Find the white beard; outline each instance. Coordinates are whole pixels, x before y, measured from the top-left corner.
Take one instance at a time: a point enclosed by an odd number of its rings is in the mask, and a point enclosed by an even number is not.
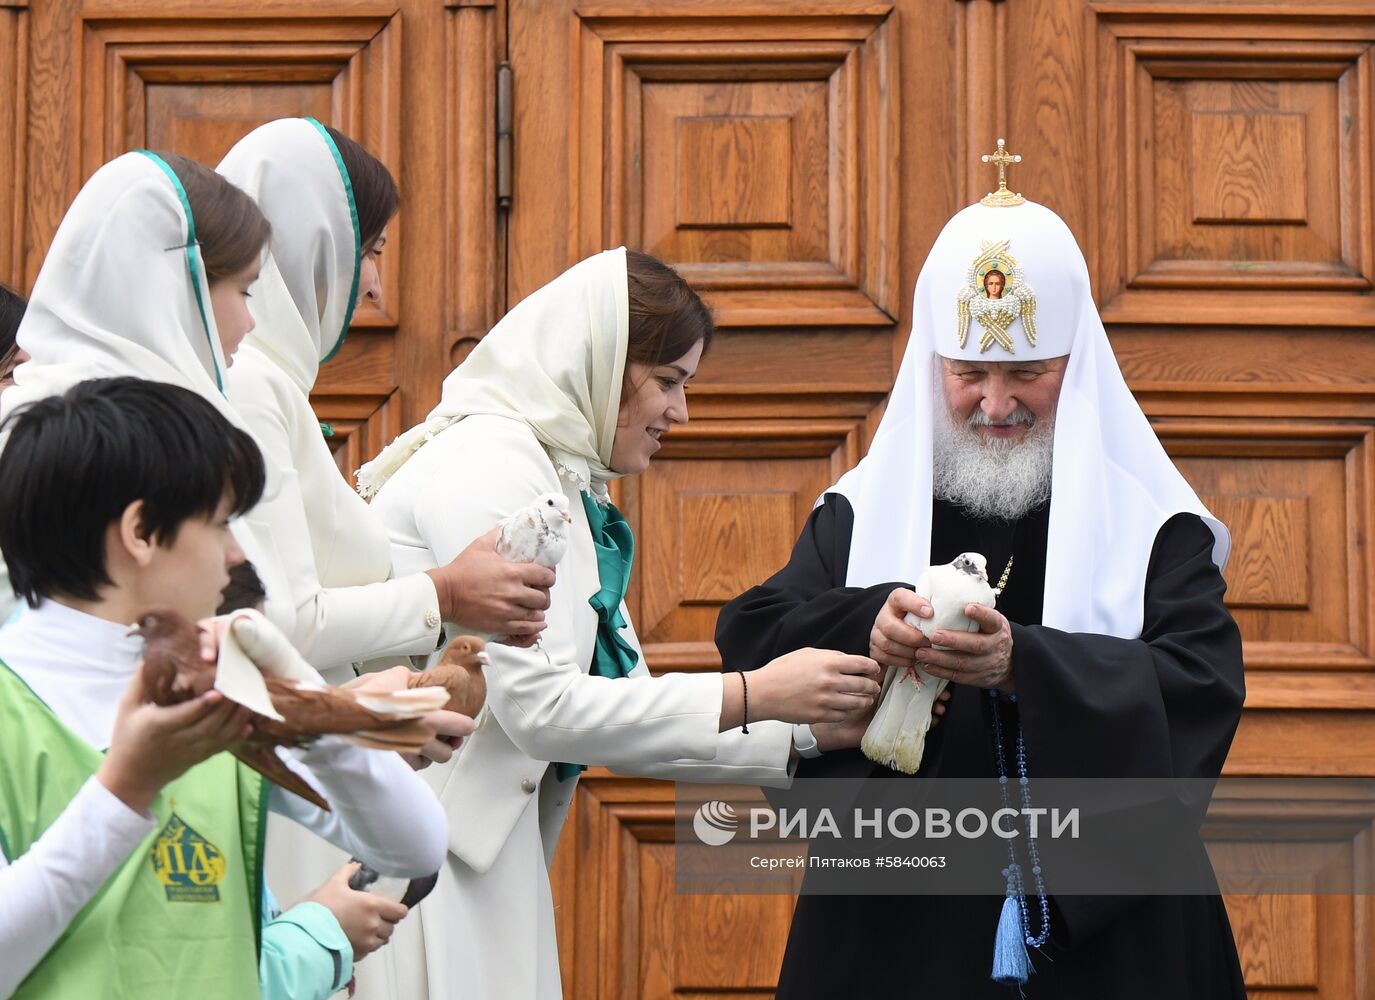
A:
[[[960,506],[977,518],[1016,520],[1048,500],[1051,493],[1054,420],[1037,421],[1029,410],[1019,406],[1006,423],[1029,423],[1030,428],[1020,441],[981,438],[978,428],[992,422],[977,408],[962,427],[956,426],[945,403],[938,381],[933,440],[933,491],[936,496]]]

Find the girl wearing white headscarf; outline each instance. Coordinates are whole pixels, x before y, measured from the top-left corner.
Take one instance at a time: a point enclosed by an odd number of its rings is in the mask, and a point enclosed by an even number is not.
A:
[[[537,631],[552,574],[540,567],[512,565],[497,557],[489,540],[448,565],[393,578],[387,535],[339,472],[308,399],[321,364],[340,350],[359,296],[375,298],[380,294],[376,257],[397,204],[396,188],[385,168],[357,144],[311,119],[282,119],[255,129],[233,147],[217,170],[253,196],[273,225],[274,237],[250,304],[256,326],[241,345],[227,380],[229,396],[256,439],[280,485],[277,495],[259,505],[248,519],[285,567],[295,613],[285,627],[297,648],[332,680],[353,676],[351,662],[433,652],[439,639],[441,621],[459,622],[471,629],[532,636]]]
[[[282,570],[289,601],[285,620],[274,618],[305,656],[336,684],[354,676],[353,661],[431,653],[439,643],[441,621],[460,623],[467,629],[535,636],[554,574],[542,566],[512,564],[497,556],[490,536],[440,565],[393,577],[390,544],[379,520],[338,471],[309,398],[321,365],[341,348],[359,297],[377,298],[380,289],[376,259],[398,201],[395,185],[385,167],[355,142],[312,119],[282,119],[254,129],[231,149],[217,170],[253,196],[274,226],[271,249],[249,304],[255,324],[238,351],[226,381],[230,399],[255,438],[278,485],[276,495],[259,504],[245,519]],[[271,818],[268,871],[273,888],[284,901],[309,893],[349,858],[298,827]]]
[[[244,330],[232,306],[233,293],[252,278],[269,235],[268,224],[252,200],[203,166],[180,156],[140,151],[123,154],[97,170],[79,192],[60,225],[39,274],[15,341],[27,359],[13,371],[14,383],[0,395],[0,416],[7,416],[26,403],[62,393],[79,382],[97,377],[132,376],[179,385],[208,399],[235,425],[243,425],[222,392],[228,357]],[[277,576],[244,530],[236,528],[236,535],[269,581]],[[8,618],[16,603],[6,573],[0,572],[0,620]]]
[[[652,678],[624,606],[633,542],[628,525],[608,500],[608,481],[646,469],[664,431],[688,419],[684,392],[711,334],[711,318],[699,299],[673,271],[648,256],[617,249],[581,262],[516,306],[445,381],[442,401],[425,423],[404,434],[359,474],[388,528],[397,571],[422,569],[450,558],[489,524],[552,492],[567,498],[572,522],[539,649],[489,644],[487,716],[454,763],[425,771],[450,816],[450,856],[433,895],[399,928],[390,949],[359,971],[367,1000],[388,995],[375,980],[376,964],[389,970],[390,997],[401,998],[561,998],[551,887],[547,871],[583,765],[604,765],[635,773],[681,779],[786,786],[790,780],[794,723],[835,721],[868,708],[877,690],[872,660],[807,649],[771,664],[749,677],[676,673]]]

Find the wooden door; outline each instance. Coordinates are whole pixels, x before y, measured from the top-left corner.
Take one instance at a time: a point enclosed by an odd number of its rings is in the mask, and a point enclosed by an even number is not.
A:
[[[584,255],[622,243],[654,252],[677,266],[712,302],[722,331],[690,396],[692,423],[670,435],[652,470],[620,491],[640,543],[631,607],[654,670],[718,670],[711,634],[720,604],[780,567],[816,496],[863,453],[902,355],[915,276],[940,225],[993,185],[979,158],[1002,135],[1023,158],[1012,187],[1060,212],[1087,251],[1098,301],[1126,376],[1180,467],[1236,536],[1228,597],[1245,633],[1249,692],[1247,714],[1227,768],[1230,775],[1375,775],[1371,553],[1375,429],[1371,193],[1371,52],[1375,22],[1356,6],[1063,0],[904,2],[666,0],[563,2],[510,6],[508,55],[515,73],[515,165],[506,290],[512,303]],[[568,997],[767,995],[774,983],[792,905],[787,898],[675,896],[672,875],[672,793],[662,785],[593,772],[583,780],[558,867]],[[1374,980],[1366,899],[1299,894],[1228,899],[1248,983],[1256,996],[1367,996]],[[1239,869],[1265,862],[1264,848],[1226,843],[1218,856]]]
[[[400,181],[404,206],[389,235],[382,304],[361,303],[345,346],[321,373],[313,399],[342,469],[348,474],[434,403],[454,345],[486,328],[501,297],[492,289],[496,259],[484,140],[491,132],[491,73],[498,42],[494,4],[309,0],[282,5],[261,0],[227,0],[210,8],[192,0],[131,3],[121,0],[5,0],[0,8],[0,279],[29,289],[68,204],[86,178],[104,161],[129,149],[144,147],[181,153],[213,166],[246,131],[277,117],[308,114],[359,139],[387,164]],[[461,237],[469,248],[458,265],[449,254]],[[473,136],[458,156],[459,132]],[[449,101],[445,94],[462,92],[467,103]]]
[[[658,253],[682,269],[715,305],[722,332],[690,397],[693,422],[669,437],[652,470],[621,492],[642,544],[631,606],[653,670],[717,670],[711,634],[719,605],[781,564],[815,496],[864,453],[906,341],[914,276],[943,221],[992,186],[976,157],[1003,135],[1024,158],[1012,186],[1063,214],[1087,252],[1098,300],[1126,376],[1181,468],[1236,535],[1228,595],[1245,635],[1249,703],[1227,770],[1238,776],[1293,776],[1301,790],[1323,776],[1375,776],[1375,402],[1372,67],[1375,15],[1358,0],[878,0],[297,0],[138,0],[0,0],[0,278],[29,288],[68,202],[98,163],[132,146],[166,147],[212,163],[242,133],[273,116],[308,113],[359,136],[398,173],[404,205],[386,256],[384,307],[363,309],[343,352],[324,369],[314,399],[348,470],[437,400],[440,381],[504,308],[584,255],[622,242]],[[761,996],[771,992],[792,907],[788,898],[675,896],[672,884],[672,786],[592,772],[583,780],[556,869],[561,943],[569,997]],[[1248,982],[1255,996],[1375,997],[1367,900],[1299,894],[1229,899]],[[497,65],[514,69],[513,176],[499,186]],[[1270,809],[1330,831],[1333,817],[1277,800]],[[1237,866],[1266,862],[1244,845],[1227,845]]]

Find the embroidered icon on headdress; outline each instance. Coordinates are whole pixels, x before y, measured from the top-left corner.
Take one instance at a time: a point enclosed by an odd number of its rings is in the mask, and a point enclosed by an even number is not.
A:
[[[1009,328],[1019,316],[1029,344],[1036,347],[1035,306],[1034,291],[1023,281],[1019,264],[1009,252],[1010,239],[995,243],[986,241],[981,243],[981,252],[972,263],[967,273],[967,284],[959,289],[957,296],[958,344],[963,349],[968,337],[971,318],[976,319],[983,330],[979,343],[979,353],[985,353],[995,342],[1011,354],[1016,354]]]

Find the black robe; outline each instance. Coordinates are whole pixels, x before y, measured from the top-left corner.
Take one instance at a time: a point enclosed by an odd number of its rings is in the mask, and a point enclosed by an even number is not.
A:
[[[947,563],[965,550],[985,553],[990,577],[1000,574],[1011,552],[1017,559],[997,606],[1012,624],[1017,701],[1032,777],[1217,778],[1240,718],[1244,689],[1240,634],[1223,603],[1224,581],[1211,559],[1213,536],[1197,515],[1176,515],[1157,534],[1148,568],[1141,639],[1064,632],[1042,625],[1048,505],[1015,523],[979,520],[938,499],[933,505],[931,564]],[[779,1000],[840,997],[998,998],[1017,997],[1017,989],[990,980],[994,936],[1003,899],[990,896],[807,895],[805,887],[796,907],[777,994]],[[1021,995],[1079,1000],[1245,999],[1245,990],[1228,919],[1220,896],[1061,896],[1052,898],[1051,940],[1031,956],[1034,970]],[[867,655],[871,627],[888,594],[907,580],[863,588],[845,587],[854,515],[846,497],[830,493],[806,524],[786,568],[724,607],[715,636],[724,662],[737,669],[755,669],[781,654],[807,645]],[[995,777],[985,691],[954,684],[943,721],[930,732],[919,777]],[[798,776],[895,777],[854,748],[799,761]]]

